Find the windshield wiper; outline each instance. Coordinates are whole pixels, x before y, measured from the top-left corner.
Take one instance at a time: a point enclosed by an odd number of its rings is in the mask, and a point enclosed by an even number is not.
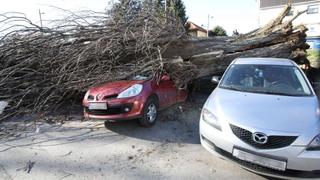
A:
[[[232,90],[245,92],[252,93],[267,94],[272,95],[289,96],[296,96],[294,97],[301,96],[307,96],[309,95],[303,94],[292,94],[280,92],[269,91],[254,89],[247,89],[247,86],[246,88],[232,85],[226,86],[224,86],[220,85],[220,89],[221,88]]]
[[[285,96],[304,96],[306,95],[292,94],[291,94],[279,92],[267,91],[258,90],[254,91],[250,91],[254,93],[254,92],[264,94],[276,95]]]
[[[237,86],[231,85],[229,86],[219,86],[222,88],[232,90],[245,92],[252,93],[267,94],[272,95],[289,96],[306,96],[308,95],[298,94],[292,94],[277,92],[270,91],[256,90],[258,89],[250,90],[251,89],[241,88]]]
[[[237,86],[231,85],[227,86],[220,86],[220,88],[222,88],[232,90],[240,91],[244,91],[244,89]]]

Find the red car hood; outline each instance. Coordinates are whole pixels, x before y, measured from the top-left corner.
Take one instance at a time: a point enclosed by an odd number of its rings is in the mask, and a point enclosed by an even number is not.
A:
[[[103,96],[109,96],[116,95],[122,92],[133,85],[138,83],[142,83],[145,81],[133,80],[129,80],[127,81],[118,81],[104,84],[94,87],[89,90],[91,95],[95,96],[99,94]]]

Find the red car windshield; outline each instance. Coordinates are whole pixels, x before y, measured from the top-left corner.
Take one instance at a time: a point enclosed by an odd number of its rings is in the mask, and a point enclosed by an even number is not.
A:
[[[133,76],[126,79],[128,80],[146,80],[150,79],[150,76],[138,75]]]

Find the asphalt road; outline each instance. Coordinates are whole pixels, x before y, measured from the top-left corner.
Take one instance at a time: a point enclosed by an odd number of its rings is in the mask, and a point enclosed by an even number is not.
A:
[[[41,122],[35,123],[30,122],[20,123],[11,122],[2,124],[2,128],[0,136],[0,179],[37,179],[41,180],[60,179],[180,179],[258,179],[266,179],[258,175],[249,172],[230,162],[215,157],[199,145],[198,124],[201,103],[198,107],[192,103],[176,106],[162,113],[160,119],[153,128],[141,128],[135,121],[108,124],[106,128],[103,122],[81,122],[77,116],[62,124],[49,124]]]

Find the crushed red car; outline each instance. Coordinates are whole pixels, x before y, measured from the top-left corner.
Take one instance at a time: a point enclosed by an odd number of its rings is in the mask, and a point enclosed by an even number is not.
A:
[[[142,126],[149,127],[153,125],[156,121],[159,110],[166,108],[175,104],[186,100],[188,94],[186,89],[177,88],[168,75],[163,75],[158,82],[155,77],[150,78],[142,76],[136,76],[128,80],[112,82],[94,87],[88,90],[83,100],[84,112],[85,119],[113,120],[111,121],[138,119]]]

